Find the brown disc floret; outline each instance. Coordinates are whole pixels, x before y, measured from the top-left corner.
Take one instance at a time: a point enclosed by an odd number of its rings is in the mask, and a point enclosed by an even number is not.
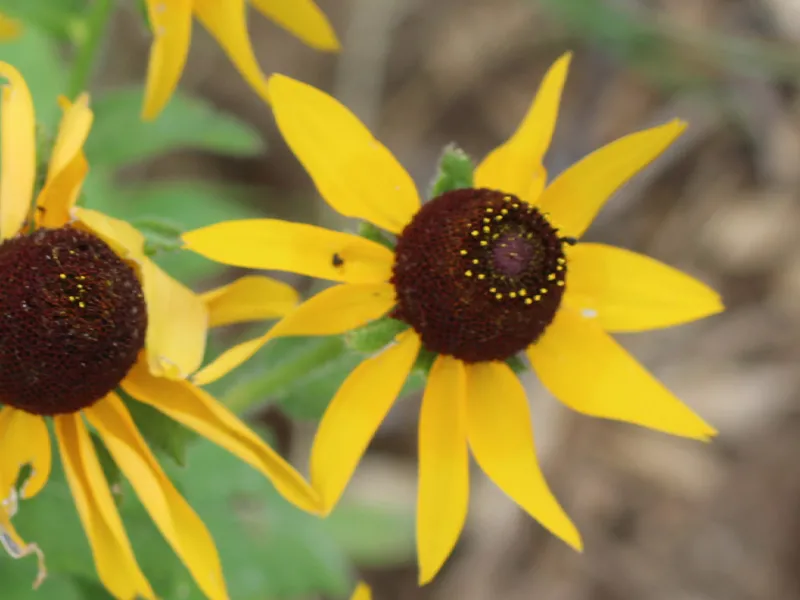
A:
[[[420,336],[425,347],[433,352],[452,356],[468,363],[507,359],[537,340],[554,318],[565,289],[566,262],[559,233],[536,208],[511,195],[489,189],[462,189],[446,193],[426,203],[399,236],[392,281],[396,288],[397,307],[393,316],[410,324]]]
[[[0,246],[0,278],[3,288],[0,298],[0,403],[37,415],[51,415],[75,412],[92,404],[114,389],[130,370],[144,344],[147,322],[147,314],[142,287],[134,271],[103,241],[90,233],[70,227],[55,229],[43,229],[5,241]]]

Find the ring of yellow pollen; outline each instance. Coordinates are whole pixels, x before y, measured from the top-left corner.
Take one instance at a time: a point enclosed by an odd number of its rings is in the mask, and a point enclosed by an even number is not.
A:
[[[417,332],[427,350],[454,357],[468,363],[508,359],[536,341],[555,317],[565,288],[566,262],[562,245],[567,242],[536,208],[512,195],[488,189],[462,189],[445,193],[424,204],[398,238],[392,281],[396,289],[397,305],[392,316],[409,324]]]
[[[0,279],[4,288],[0,300],[0,403],[37,415],[52,415],[76,412],[93,404],[117,387],[133,365],[144,344],[147,322],[147,314],[142,288],[135,272],[106,243],[90,233],[70,227],[43,229],[7,240],[0,245]]]

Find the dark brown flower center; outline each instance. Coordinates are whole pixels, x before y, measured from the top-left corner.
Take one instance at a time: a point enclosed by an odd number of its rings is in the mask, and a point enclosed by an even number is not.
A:
[[[147,322],[147,314],[142,288],[134,270],[119,258],[107,244],[92,234],[70,227],[57,229],[44,229],[0,243],[0,281],[3,287],[0,297],[0,403],[37,415],[52,415],[76,412],[91,405],[114,389],[130,370],[144,344]]]
[[[420,336],[425,347],[434,352],[453,356],[466,362],[505,360],[537,340],[554,318],[565,289],[566,262],[558,232],[537,209],[513,196],[489,189],[463,189],[445,193],[425,204],[399,237],[392,281],[396,289],[398,305],[393,316],[408,323]]]

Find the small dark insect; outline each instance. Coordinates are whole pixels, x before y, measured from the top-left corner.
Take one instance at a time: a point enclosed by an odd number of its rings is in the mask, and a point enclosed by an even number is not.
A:
[[[344,260],[342,259],[338,253],[334,253],[332,260],[332,265],[335,267],[340,267],[344,264]]]
[[[575,245],[578,243],[578,239],[574,237],[563,237],[559,239],[562,242],[571,245]]]

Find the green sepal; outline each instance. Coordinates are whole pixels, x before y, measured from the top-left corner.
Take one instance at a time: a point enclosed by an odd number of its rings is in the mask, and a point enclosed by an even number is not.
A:
[[[430,188],[429,198],[435,198],[449,191],[474,187],[474,174],[475,166],[471,158],[455,144],[449,144],[443,151],[439,161],[437,173]]]
[[[519,374],[529,369],[522,359],[518,355],[514,355],[505,360],[507,365],[512,369],[514,373]]]
[[[364,354],[373,354],[381,350],[394,340],[398,334],[408,329],[408,325],[401,321],[388,317],[383,317],[362,327],[347,333],[344,337],[349,348]]]
[[[131,224],[143,234],[145,238],[145,244],[144,251],[147,256],[152,256],[161,252],[170,252],[179,250],[184,246],[180,236],[184,233],[183,227],[171,220],[155,216],[148,216],[133,220]]]
[[[393,251],[395,248],[395,241],[389,238],[384,232],[374,225],[368,222],[360,222],[358,229],[358,234],[364,238],[382,245]]]

